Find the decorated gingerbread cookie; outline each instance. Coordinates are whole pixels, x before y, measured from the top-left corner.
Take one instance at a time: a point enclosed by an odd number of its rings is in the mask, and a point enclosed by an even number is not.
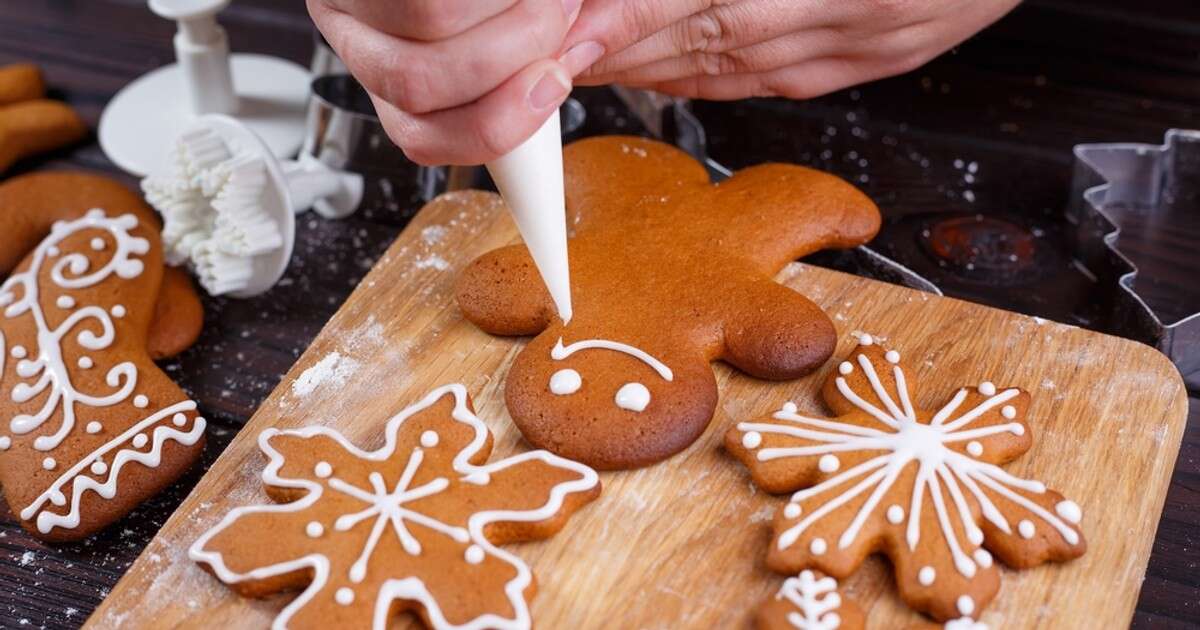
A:
[[[528,604],[536,588],[530,568],[499,544],[550,537],[560,529],[573,511],[598,496],[601,487],[595,470],[544,451],[531,451],[486,464],[493,440],[484,423],[475,415],[463,385],[443,385],[387,422],[384,445],[373,451],[361,450],[337,432],[321,426],[287,431],[268,429],[259,436],[260,449],[270,458],[263,475],[267,493],[277,504],[236,508],[193,544],[189,555],[244,596],[263,596],[287,589],[305,589],[275,618],[275,628],[387,628],[394,615],[411,610],[431,628],[531,628]]]
[[[836,177],[800,166],[769,164],[749,168],[718,184],[710,184],[705,169],[685,153],[662,143],[631,137],[600,137],[573,143],[564,152],[568,217],[574,231],[569,250],[574,317],[566,324],[556,318],[554,306],[524,245],[498,249],[473,262],[462,274],[456,295],[464,316],[492,335],[537,335],[517,357],[506,382],[506,402],[514,421],[532,444],[603,469],[629,468],[657,462],[689,446],[706,428],[717,402],[717,388],[709,362],[721,360],[759,378],[788,379],[805,374],[823,363],[835,348],[835,328],[819,307],[799,293],[774,282],[773,276],[794,259],[824,248],[848,248],[864,243],[876,233],[881,219],[874,204],[858,190]]]
[[[162,292],[164,271],[156,224],[151,211],[137,196],[115,182],[93,175],[54,173],[18,177],[0,185],[0,221],[5,235],[0,248],[0,274],[10,274],[0,287],[0,483],[12,512],[31,533],[46,540],[79,540],[121,516],[180,476],[201,454],[205,421],[196,414],[196,405],[152,363],[152,356],[168,356],[185,348],[199,333],[199,306],[185,278],[175,280],[169,294]],[[179,303],[169,308],[158,303],[164,295]]]
[[[805,569],[794,577],[787,578],[774,596],[762,604],[755,619],[757,630],[861,630],[864,626],[864,615],[860,607],[854,602],[844,599],[838,589],[838,583],[834,578],[820,575]]]
[[[87,134],[87,127],[75,111],[63,103],[45,98],[45,86],[38,67],[29,64],[14,64],[0,68],[0,174],[20,159],[79,141]]]
[[[791,402],[769,417],[737,424],[726,436],[726,448],[748,467],[756,484],[772,493],[798,490],[776,519],[767,562],[772,569],[786,574],[810,567],[840,578],[852,574],[867,555],[879,550],[890,558],[901,597],[912,607],[942,621],[977,614],[992,600],[999,586],[999,572],[993,557],[1013,568],[1027,568],[1049,561],[1065,561],[1082,555],[1087,547],[1079,528],[1081,508],[1038,481],[1017,478],[1000,468],[1032,447],[1032,434],[1025,417],[1030,395],[1016,388],[1002,388],[988,382],[960,389],[938,409],[925,408],[915,375],[906,368],[898,350],[885,350],[864,334],[856,350],[831,373],[823,389],[823,398],[836,417],[828,418],[802,413]]]

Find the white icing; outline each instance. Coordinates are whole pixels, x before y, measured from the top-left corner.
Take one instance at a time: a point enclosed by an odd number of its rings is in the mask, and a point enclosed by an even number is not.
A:
[[[810,548],[810,552],[814,555],[823,555],[827,550],[828,546],[826,542],[823,538],[815,538],[811,541]]]
[[[562,338],[560,337],[551,351],[551,357],[555,360],[563,360],[578,351],[586,349],[606,349],[621,352],[641,360],[657,372],[664,380],[673,381],[673,373],[668,367],[656,358],[641,349],[625,344],[613,341],[598,339],[584,340],[573,343],[564,347]]]
[[[57,288],[69,290],[93,286],[115,275],[124,279],[135,278],[144,271],[144,263],[137,258],[149,252],[149,241],[131,234],[138,224],[136,215],[128,214],[113,218],[106,217],[102,210],[94,209],[81,218],[67,222],[56,222],[48,235],[33,252],[29,268],[24,272],[12,274],[0,287],[0,294],[7,305],[2,314],[9,319],[29,314],[37,331],[38,354],[26,360],[24,350],[17,356],[17,345],[13,349],[13,357],[20,359],[16,372],[21,379],[37,379],[32,382],[20,382],[11,389],[12,402],[23,403],[45,393],[45,402],[35,414],[18,414],[9,421],[10,431],[20,435],[35,431],[53,416],[61,414],[61,426],[51,434],[39,436],[32,444],[36,450],[49,451],[63,442],[75,425],[76,402],[93,407],[108,407],[126,400],[136,385],[138,373],[133,362],[121,362],[107,372],[104,383],[116,390],[102,397],[78,391],[64,362],[62,345],[64,338],[79,328],[73,339],[82,347],[94,351],[107,349],[114,343],[116,330],[108,314],[98,306],[88,305],[74,311],[55,327],[51,327],[41,307],[41,276],[48,257],[55,256],[56,245],[77,232],[85,230],[104,230],[112,237],[115,247],[108,262],[93,271],[88,257],[79,253],[68,253],[49,266],[48,276]],[[19,286],[21,299],[14,299]]]
[[[436,447],[440,440],[438,433],[432,430],[427,430],[420,436],[420,442],[423,447],[430,448]]]
[[[310,521],[305,528],[306,535],[312,538],[320,538],[324,533],[324,527],[320,522],[314,521]]]
[[[316,464],[314,468],[314,473],[317,477],[326,478],[332,474],[332,467],[328,462],[322,461]]]
[[[0,436],[0,450],[8,450],[11,446],[11,438],[8,436]]]
[[[823,472],[828,473],[836,472],[840,467],[840,460],[834,455],[830,454],[826,454],[820,457],[818,465],[819,469]]]
[[[750,449],[758,448],[762,442],[762,435],[755,431],[748,431],[742,437],[742,443],[745,448]]]
[[[147,435],[142,433],[135,436],[132,440],[132,446],[139,449],[144,447],[148,443],[149,439]]]
[[[620,408],[636,412],[644,411],[651,399],[650,393],[646,386],[637,382],[631,382],[623,385],[617,392],[614,398],[615,404]]]
[[[477,545],[469,545],[464,552],[464,559],[471,564],[479,564],[485,559],[485,553],[483,549]]]
[[[201,536],[188,551],[191,559],[207,564],[218,578],[229,584],[264,579],[306,569],[313,575],[311,585],[282,610],[273,623],[274,628],[285,628],[292,617],[329,584],[331,567],[330,559],[316,551],[297,559],[239,573],[229,569],[221,553],[206,548],[209,542],[245,514],[292,513],[307,509],[319,500],[327,488],[358,498],[368,506],[365,511],[399,510],[403,518],[400,523],[376,516],[373,529],[391,525],[405,548],[411,551],[399,529],[406,522],[416,522],[459,541],[459,530],[465,532],[465,541],[481,549],[485,556],[508,564],[514,576],[503,588],[512,614],[509,619],[490,612],[462,625],[453,625],[445,617],[438,601],[419,578],[412,576],[384,581],[375,594],[373,627],[382,630],[389,625],[394,599],[410,601],[423,607],[432,628],[438,629],[491,627],[506,630],[531,627],[525,592],[533,580],[528,566],[517,557],[489,542],[483,531],[492,522],[543,522],[559,512],[567,495],[596,487],[599,478],[593,469],[545,451],[531,451],[481,466],[470,463],[489,441],[487,427],[468,407],[465,387],[457,383],[433,389],[423,400],[401,411],[388,422],[384,446],[375,451],[362,451],[335,430],[320,426],[288,431],[268,429],[259,434],[259,448],[270,458],[262,477],[267,486],[307,490],[302,499],[283,504],[239,507],[230,511],[218,524]],[[308,438],[320,435],[332,439],[353,456],[370,461],[382,461],[392,457],[398,443],[397,435],[407,419],[429,407],[448,394],[456,400],[451,418],[472,428],[475,438],[453,458],[453,468],[464,482],[488,485],[491,474],[534,459],[553,467],[575,472],[579,477],[553,486],[544,505],[526,510],[486,510],[469,515],[465,528],[438,523],[429,517],[389,501],[379,499],[383,494],[411,500],[414,493],[432,494],[444,491],[447,478],[439,477],[412,489],[406,489],[423,457],[420,447],[410,453],[405,472],[408,476],[390,492],[373,478],[371,491],[339,482],[325,461],[313,469],[324,482],[303,478],[282,478],[278,474],[286,461],[271,444],[272,437],[283,435]]]
[[[1022,435],[1025,427],[1019,422],[997,423],[975,428],[972,423],[1016,397],[1020,390],[992,391],[992,395],[969,410],[960,410],[968,391],[962,389],[926,423],[918,421],[902,366],[888,364],[896,385],[891,392],[884,386],[873,363],[861,352],[855,357],[866,378],[860,396],[843,377],[835,376],[836,388],[849,403],[879,423],[874,427],[798,414],[794,407],[777,412],[772,416],[783,424],[746,422],[737,424],[739,431],[783,436],[789,441],[800,440],[799,446],[774,445],[756,450],[755,459],[763,462],[781,458],[817,457],[819,462],[838,453],[864,453],[870,457],[814,486],[795,492],[791,500],[797,504],[818,496],[821,504],[805,509],[806,516],[780,533],[775,543],[781,551],[795,545],[807,530],[835,510],[863,495],[868,494],[837,540],[838,549],[849,548],[907,466],[917,465],[908,513],[901,506],[890,505],[885,516],[895,526],[908,519],[904,538],[911,551],[920,541],[923,510],[931,503],[940,536],[959,572],[969,579],[976,573],[979,555],[972,552],[985,540],[966,499],[969,495],[978,506],[982,517],[1003,533],[1012,534],[1014,526],[1007,520],[989,494],[1023,509],[1055,530],[1071,546],[1080,543],[1079,533],[1063,520],[1024,495],[1046,493],[1045,484],[1012,476],[998,466],[972,458],[974,448],[968,445],[966,455],[950,447],[953,443],[972,442],[1003,433]],[[960,540],[953,522],[958,521],[967,540]]]
[[[1001,408],[1001,415],[1007,419],[1014,419],[1017,414],[1015,407],[1011,405],[1006,405]]]
[[[1018,532],[1021,537],[1026,539],[1030,539],[1034,536],[1036,529],[1033,523],[1027,519],[1023,519],[1018,524]]]
[[[844,375],[848,375],[853,372],[853,365],[847,361],[842,361],[839,365],[838,369],[840,374]]]
[[[172,417],[172,422],[175,426],[180,427],[185,425],[187,419],[185,415],[181,413],[177,413]]]
[[[95,434],[100,432],[103,428],[101,423],[97,421],[91,421],[85,426],[85,431],[90,434]]]
[[[52,457],[47,457],[43,459],[42,465],[44,469],[49,470],[53,470],[57,465],[56,460]]]
[[[977,387],[980,393],[985,396],[994,396],[997,390],[995,386],[992,382],[988,381],[984,381]]]
[[[1072,523],[1078,524],[1082,518],[1082,512],[1080,507],[1075,502],[1068,500],[1064,500],[1055,505],[1055,511],[1063,518]]]
[[[804,570],[798,576],[787,578],[775,596],[777,600],[787,600],[797,609],[786,616],[791,627],[801,630],[835,630],[841,626],[840,616],[836,612],[841,606],[841,599],[838,593],[836,580],[830,577],[824,577],[818,580],[812,571]]]
[[[551,392],[557,395],[567,395],[575,393],[580,389],[582,382],[580,374],[574,369],[566,368],[557,371],[552,375],[549,384],[549,388]]]
[[[105,249],[105,243],[104,239],[99,237],[91,238],[90,244],[91,248],[95,251],[101,251]]]
[[[900,359],[900,355],[897,351],[893,350],[888,350],[885,355],[885,359],[889,362],[893,364],[899,363]]]
[[[802,514],[802,509],[800,505],[795,503],[788,503],[784,509],[784,515],[786,518],[793,519],[797,518]]]
[[[92,463],[90,467],[90,471],[94,474],[99,475],[103,475],[107,470],[107,466],[104,461],[97,460]]]
[[[65,295],[60,295],[56,300],[56,306],[62,309],[69,309],[75,307],[75,300],[71,296]]]
[[[987,550],[981,548],[975,550],[973,557],[976,563],[982,567],[987,568],[991,567],[993,563],[993,559],[991,555]]]
[[[918,582],[924,586],[929,586],[933,584],[936,578],[936,570],[930,566],[923,566],[918,573]]]
[[[127,309],[123,305],[117,304],[110,309],[111,315],[115,318],[119,319],[124,317],[127,313]]]
[[[82,356],[77,360],[77,364],[79,368],[84,369],[89,369],[94,366],[94,362],[91,358],[86,356]]]
[[[870,334],[864,334],[858,335],[858,343],[862,346],[872,346],[875,340]]]
[[[982,455],[984,450],[982,445],[979,441],[973,440],[967,444],[967,450],[970,455],[974,457],[978,457]]]
[[[989,630],[988,626],[969,617],[962,617],[958,619],[948,621],[944,626],[943,630]]]
[[[139,394],[133,398],[133,405],[138,408],[144,408],[148,406],[149,402],[147,397]]]
[[[336,590],[335,601],[342,605],[349,605],[354,602],[355,596],[354,591],[348,587],[342,587]]]
[[[14,345],[11,349],[11,356],[16,359],[24,359],[27,355],[27,350],[23,346],[19,345]]]
[[[972,614],[974,612],[975,606],[973,599],[967,595],[962,595],[957,599],[956,606],[959,613],[965,616]]]

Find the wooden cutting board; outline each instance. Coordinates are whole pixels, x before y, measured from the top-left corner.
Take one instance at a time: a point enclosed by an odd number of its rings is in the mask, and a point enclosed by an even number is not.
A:
[[[837,357],[853,347],[852,331],[870,332],[910,357],[925,386],[917,398],[928,405],[944,401],[958,386],[987,380],[1032,391],[1033,449],[1007,469],[1016,474],[1041,480],[1082,505],[1089,550],[1080,560],[1021,572],[1003,571],[1001,592],[981,617],[994,628],[1118,628],[1130,622],[1186,419],[1186,390],[1175,368],[1159,352],[1131,341],[805,265],[792,264],[778,278],[823,305],[842,334]],[[473,396],[476,410],[496,435],[495,458],[528,449],[505,412],[502,389],[508,366],[525,340],[489,337],[461,318],[451,298],[457,272],[477,255],[516,240],[516,231],[497,197],[455,192],[426,207],[395,242],[89,620],[89,627],[265,627],[291,596],[255,601],[240,598],[187,558],[187,547],[232,507],[267,501],[259,477],[265,461],[254,443],[261,429],[326,424],[337,428],[363,447],[378,447],[386,419],[440,384],[463,381]],[[833,362],[816,374],[794,382],[766,383],[717,366],[721,400],[709,430],[689,449],[664,463],[640,470],[603,474],[603,496],[576,514],[552,540],[510,547],[530,563],[540,584],[532,615],[540,628],[743,628],[757,604],[773,593],[783,579],[763,567],[772,516],[785,500],[754,489],[744,468],[721,450],[722,435],[733,422],[769,412],[791,399],[803,409],[821,410],[817,392]],[[873,557],[844,586],[869,611],[869,628],[899,628],[921,619],[898,600],[885,561]],[[407,628],[413,620],[401,617],[395,625]]]

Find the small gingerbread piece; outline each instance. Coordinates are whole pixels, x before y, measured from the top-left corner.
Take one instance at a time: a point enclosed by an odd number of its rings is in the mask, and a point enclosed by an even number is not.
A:
[[[29,63],[15,63],[0,68],[0,106],[18,102],[44,98],[45,94],[45,86],[40,70],[36,65]]]
[[[14,64],[0,68],[0,174],[18,160],[77,142],[87,134],[87,127],[75,111],[63,103],[44,98],[45,87],[39,70],[31,64]]]
[[[1082,555],[1087,547],[1079,527],[1081,508],[1040,482],[1015,477],[1000,468],[1032,447],[1032,435],[1025,418],[1030,395],[1016,388],[1000,389],[990,382],[958,390],[948,403],[934,411],[920,406],[916,380],[894,349],[886,351],[864,334],[857,349],[829,375],[822,397],[837,417],[825,418],[803,414],[790,402],[770,417],[738,424],[727,433],[725,447],[748,467],[756,485],[774,493],[798,490],[775,520],[767,565],[784,574],[811,567],[842,579],[853,573],[868,555],[879,550],[890,558],[901,597],[912,607],[942,621],[976,615],[993,599],[1000,582],[992,554],[1011,568],[1027,568],[1049,561],[1065,561]]]
[[[184,473],[202,452],[205,421],[196,414],[196,405],[150,360],[150,326],[181,330],[161,345],[162,352],[181,351],[182,338],[193,337],[200,324],[174,315],[157,315],[163,273],[162,252],[152,211],[134,194],[116,182],[92,175],[51,173],[18,177],[0,185],[0,221],[6,236],[0,251],[0,273],[13,271],[0,287],[0,483],[12,512],[33,535],[51,541],[78,540],[120,517]]]
[[[773,275],[794,259],[824,248],[848,248],[864,243],[876,233],[881,219],[875,205],[858,190],[836,177],[800,166],[767,164],[746,169],[716,185],[710,184],[705,169],[686,153],[662,143],[631,137],[601,137],[575,142],[563,151],[568,219],[575,231],[569,246],[574,317],[567,325],[556,319],[554,306],[524,245],[508,247],[484,255],[463,271],[457,290],[457,302],[467,318],[489,334],[536,336],[517,357],[506,382],[506,403],[515,423],[532,444],[603,469],[631,468],[659,461],[689,446],[707,427],[717,402],[717,388],[709,362],[723,360],[758,378],[792,379],[819,367],[835,348],[835,329],[826,315],[811,300],[773,281]]]
[[[844,599],[838,589],[838,583],[834,578],[817,574],[809,570],[804,570],[794,577],[787,578],[774,596],[762,604],[755,618],[756,630],[863,630],[865,617],[863,611],[855,602]]]
[[[363,452],[336,431],[318,426],[286,431],[267,429],[259,437],[259,446],[270,460],[263,474],[267,493],[277,504],[235,508],[193,544],[189,556],[244,596],[259,597],[290,589],[305,589],[276,617],[274,628],[387,628],[395,615],[412,610],[430,628],[530,628],[529,603],[536,589],[530,567],[498,545],[550,537],[564,525],[571,513],[600,494],[599,479],[592,469],[544,451],[530,451],[486,464],[492,445],[491,433],[472,410],[464,386],[455,383],[437,389],[387,422],[383,447]]]

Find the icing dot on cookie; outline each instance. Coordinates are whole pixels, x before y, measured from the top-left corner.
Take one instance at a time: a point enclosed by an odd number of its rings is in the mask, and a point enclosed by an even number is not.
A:
[[[308,536],[312,538],[317,538],[323,535],[324,531],[324,528],[322,524],[316,521],[311,521],[306,526],[305,531]]]
[[[993,559],[990,553],[984,549],[976,549],[973,555],[975,562],[984,568],[988,568],[992,565]]]
[[[798,408],[794,402],[788,401],[782,406],[781,411],[788,414],[794,414],[797,412]]]
[[[24,358],[27,354],[26,349],[21,345],[15,345],[11,347],[10,353],[13,358],[20,359]]]
[[[900,355],[898,351],[894,350],[889,350],[885,355],[885,359],[889,362],[895,364],[900,361]]]
[[[793,519],[797,518],[802,514],[802,509],[800,505],[796,503],[789,503],[784,509],[784,515],[786,518]]]
[[[980,383],[978,387],[978,391],[983,395],[988,396],[992,396],[996,394],[996,387],[991,381],[985,381]]]
[[[966,595],[962,595],[957,599],[956,606],[961,615],[967,616],[974,612],[975,605],[973,599]]]
[[[898,524],[902,522],[904,518],[904,510],[901,506],[893,504],[886,510],[886,517],[889,522],[893,524]]]
[[[933,584],[936,578],[936,572],[934,568],[930,566],[925,566],[918,572],[918,580],[921,585],[926,586]]]
[[[11,438],[8,436],[0,436],[0,450],[6,450],[11,447]]]
[[[439,435],[434,431],[428,430],[423,432],[420,438],[420,442],[423,447],[432,448],[436,446],[439,442]]]
[[[853,366],[849,361],[844,361],[839,364],[838,370],[840,374],[844,375],[848,375],[853,372]]]
[[[340,587],[335,594],[335,600],[338,604],[345,605],[343,606],[352,604],[355,598],[353,590],[347,587]]]
[[[1017,413],[1015,407],[1011,405],[1004,405],[1001,409],[1001,413],[1004,418],[1009,419],[1014,419]]]
[[[552,393],[556,395],[567,395],[575,393],[580,389],[582,382],[580,374],[574,369],[567,368],[556,371],[551,377],[549,384],[549,388]]]
[[[145,446],[148,441],[148,437],[143,433],[138,433],[132,440],[132,444],[134,448],[141,448]]]
[[[490,476],[487,472],[479,471],[467,475],[462,478],[462,482],[470,483],[476,485],[487,485],[490,481]]]
[[[55,468],[57,464],[56,460],[52,457],[47,457],[43,459],[42,465],[45,470],[51,470]]]
[[[96,238],[91,239],[90,244],[91,248],[95,251],[102,251],[105,247],[105,240],[99,237],[94,237]]]
[[[859,335],[859,344],[863,346],[868,346],[873,345],[874,341],[873,337],[869,334],[863,334]]]
[[[107,470],[107,465],[102,461],[97,460],[91,464],[90,469],[93,474],[99,475],[103,475]]]
[[[59,308],[64,309],[69,309],[75,307],[75,300],[71,296],[65,295],[60,295],[56,300],[56,304]]]
[[[969,454],[975,457],[981,456],[984,450],[982,445],[979,441],[971,440],[967,445],[967,450]]]
[[[465,551],[464,556],[466,561],[471,564],[479,564],[485,559],[485,551],[479,545],[470,545]]]
[[[1031,539],[1034,535],[1035,531],[1035,527],[1033,523],[1027,519],[1023,519],[1018,524],[1018,531],[1021,536],[1026,539]]]
[[[983,542],[984,538],[983,532],[977,527],[972,527],[967,533],[968,540],[974,545],[978,546]]]
[[[113,306],[110,310],[113,317],[120,318],[124,317],[126,313],[126,308],[122,305],[118,304]]]
[[[91,434],[95,434],[100,432],[103,428],[100,422],[96,421],[91,421],[86,425],[85,429],[87,433]]]
[[[1025,428],[1022,424],[1018,423],[1013,423],[1010,430],[1014,435],[1021,436],[1025,434]]]
[[[1074,502],[1067,499],[1056,504],[1055,509],[1059,516],[1072,523],[1079,523],[1082,517],[1082,512],[1080,507]]]
[[[185,426],[187,419],[185,415],[181,413],[177,413],[172,417],[172,422],[175,426],[180,427]]]
[[[314,468],[314,474],[320,478],[328,478],[332,473],[332,466],[328,462],[322,461],[316,464]]]
[[[149,402],[148,398],[144,395],[139,394],[133,398],[133,406],[140,408],[144,408],[148,406]]]
[[[814,538],[810,545],[810,552],[814,555],[821,555],[825,553],[827,549],[827,542],[822,538]]]
[[[624,384],[617,392],[615,398],[615,404],[620,408],[632,411],[639,412],[643,411],[648,405],[651,398],[649,390],[642,384],[637,382],[632,382]]]
[[[742,438],[742,443],[745,448],[750,449],[754,449],[761,445],[762,441],[762,435],[755,431],[749,431],[744,434]]]
[[[82,356],[77,360],[77,364],[79,368],[84,369],[89,369],[93,367],[94,363],[91,358],[86,356]]]
[[[831,473],[837,471],[840,466],[840,460],[835,456],[831,454],[825,454],[819,459],[818,466],[821,471],[827,473]]]

